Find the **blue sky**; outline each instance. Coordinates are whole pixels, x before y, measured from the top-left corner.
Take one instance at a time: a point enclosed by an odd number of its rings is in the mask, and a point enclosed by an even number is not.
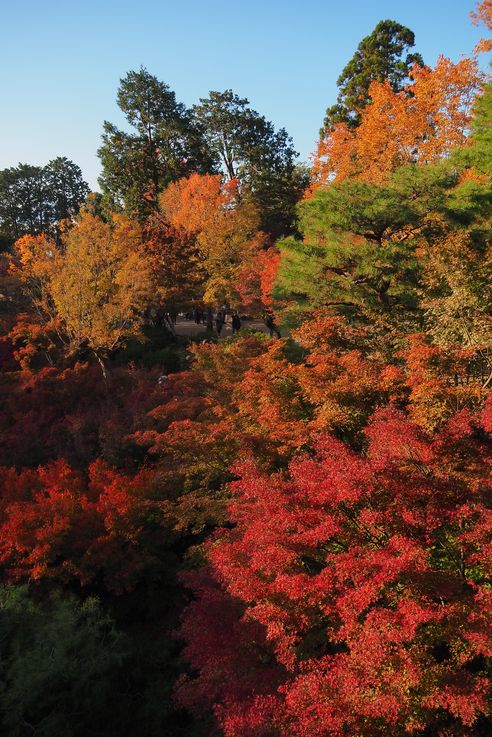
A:
[[[431,65],[441,52],[455,61],[469,53],[482,33],[469,22],[468,14],[474,5],[473,0],[245,0],[184,0],[172,2],[165,0],[88,0],[78,3],[73,0],[0,0],[3,31],[0,49],[0,77],[3,106],[0,118],[0,169],[22,163],[42,164],[61,154],[77,162],[92,187],[96,187],[99,164],[96,154],[105,118],[119,125],[123,122],[115,100],[120,77],[142,65],[176,91],[177,98],[189,106],[212,90],[231,89],[248,98],[255,109],[279,126],[286,127],[304,161],[313,149],[325,108],[336,100],[336,79],[360,41],[382,19],[391,18],[411,28],[416,34],[416,48]]]

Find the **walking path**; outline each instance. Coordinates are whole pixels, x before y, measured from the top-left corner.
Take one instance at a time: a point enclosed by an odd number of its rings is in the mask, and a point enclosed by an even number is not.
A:
[[[200,335],[205,335],[206,331],[206,326],[201,324],[197,324],[192,320],[188,320],[179,315],[175,327],[176,334],[181,336],[192,337]],[[264,333],[269,334],[269,330],[262,320],[241,320],[241,331],[248,328]],[[232,334],[232,328],[229,316],[229,321],[224,324],[219,339],[229,338]],[[216,336],[215,328],[214,335]]]

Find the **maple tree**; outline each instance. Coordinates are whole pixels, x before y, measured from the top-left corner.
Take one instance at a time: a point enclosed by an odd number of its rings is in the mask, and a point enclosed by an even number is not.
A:
[[[144,231],[144,253],[150,267],[155,292],[153,300],[149,300],[149,306],[155,311],[157,319],[161,313],[175,313],[181,310],[186,311],[201,295],[205,278],[204,259],[192,234],[181,228],[173,227],[159,212],[148,219]]]
[[[399,412],[389,409],[378,411],[366,429],[367,453],[357,454],[332,437],[318,437],[316,457],[306,456],[290,463],[288,479],[267,476],[250,464],[239,466],[228,516],[234,527],[219,531],[207,547],[208,571],[185,575],[197,598],[185,615],[183,631],[188,641],[185,653],[197,675],[179,685],[179,699],[194,708],[210,702],[226,737],[256,734],[340,735],[348,730],[361,735],[405,734],[428,728],[436,734],[477,735],[488,725],[488,660],[490,649],[489,544],[490,528],[487,509],[486,444],[475,434],[481,418],[458,413],[434,436],[425,435]],[[470,463],[465,470],[460,460],[465,447]],[[227,628],[214,626],[217,621],[230,623]]]
[[[277,247],[273,246],[259,251],[252,258],[248,259],[240,271],[237,286],[241,304],[247,313],[256,314],[263,312],[271,307],[273,302],[272,295],[273,287],[277,276],[281,255]]]
[[[151,289],[150,269],[142,249],[140,228],[123,216],[115,215],[111,224],[85,210],[75,225],[67,232],[62,249],[45,236],[26,236],[17,243],[18,262],[16,268],[33,301],[41,320],[55,329],[66,351],[75,352],[86,349],[95,354],[105,373],[104,357],[129,336],[140,335],[142,314],[146,306]]]
[[[72,470],[65,462],[58,461],[36,470],[26,470],[18,474],[9,469],[2,469],[2,542],[0,556],[3,568],[10,581],[53,579],[65,584],[77,578],[83,586],[100,577],[108,591],[124,591],[133,587],[142,579],[145,569],[157,565],[159,548],[163,551],[167,547],[166,526],[162,504],[153,488],[154,480],[145,471],[132,478],[116,473],[101,461],[97,461],[89,468],[89,482],[85,483],[81,474]]]
[[[482,2],[477,3],[476,10],[471,13],[472,21],[476,26],[481,23],[485,25],[488,30],[492,29],[492,3],[488,0],[482,0]],[[492,39],[482,39],[475,48],[475,52],[481,53],[490,51],[492,48]]]
[[[263,246],[263,235],[258,232],[259,222],[258,212],[252,202],[238,198],[237,184],[235,180],[223,186],[221,175],[194,175],[172,184],[162,194],[160,204],[163,215],[173,228],[194,239],[204,274],[201,296],[207,306],[220,306],[225,303],[237,304],[239,300],[237,288],[240,271],[245,264],[256,259]]]
[[[408,395],[408,409],[411,420],[428,431],[433,431],[458,411],[477,412],[487,400],[489,380],[489,368],[487,358],[483,351],[474,347],[449,346],[444,347],[434,344],[428,335],[421,333],[408,336],[408,346],[401,354],[405,361],[405,383],[410,391]]]
[[[370,181],[384,181],[397,167],[411,163],[430,163],[438,161],[449,154],[450,150],[464,143],[470,121],[470,113],[474,96],[480,85],[481,78],[474,60],[465,58],[455,64],[441,56],[434,68],[414,66],[409,74],[411,81],[403,91],[395,91],[388,80],[381,82],[372,82],[369,88],[370,103],[362,110],[360,123],[354,131],[341,122],[320,139],[313,163],[315,186],[326,184],[333,178],[340,180],[350,176]]]

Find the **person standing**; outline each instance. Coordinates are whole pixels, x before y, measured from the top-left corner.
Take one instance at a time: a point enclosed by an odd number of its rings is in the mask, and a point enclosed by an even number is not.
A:
[[[276,325],[275,320],[273,313],[268,313],[265,319],[265,325],[268,327],[271,338],[275,334],[276,337],[280,339],[281,335]]]
[[[220,336],[224,322],[224,316],[223,311],[219,310],[216,315],[215,320],[216,331],[218,336]]]
[[[234,310],[232,317],[232,334],[238,333],[241,328],[241,321],[239,316],[237,312],[235,311]]]

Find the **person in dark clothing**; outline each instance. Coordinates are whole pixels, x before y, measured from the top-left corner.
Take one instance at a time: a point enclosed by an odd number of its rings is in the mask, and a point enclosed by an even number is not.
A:
[[[232,316],[232,334],[238,333],[241,328],[241,321],[239,316],[237,312],[234,312]]]
[[[215,320],[216,331],[218,335],[219,337],[224,323],[224,316],[223,312],[219,310],[216,315]]]
[[[276,337],[280,339],[281,337],[280,331],[278,329],[275,322],[275,319],[272,313],[268,313],[265,319],[265,324],[268,328],[270,333],[271,338],[275,334]]]

